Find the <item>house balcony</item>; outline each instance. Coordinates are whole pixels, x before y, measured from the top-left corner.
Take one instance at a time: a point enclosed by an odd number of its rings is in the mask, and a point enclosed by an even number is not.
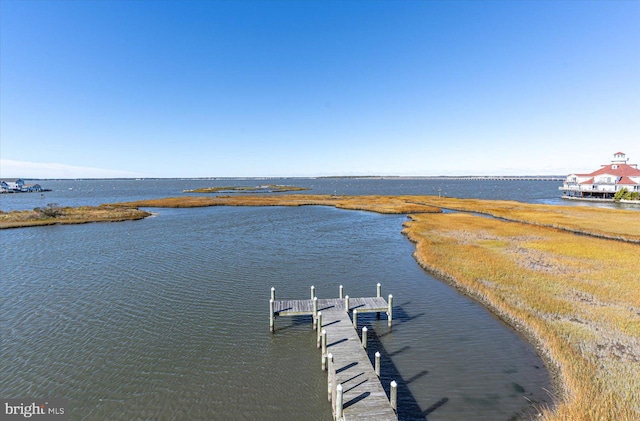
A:
[[[616,185],[612,184],[578,185],[580,184],[565,184],[561,187],[559,187],[559,190],[570,192],[592,192],[613,193],[617,192]]]

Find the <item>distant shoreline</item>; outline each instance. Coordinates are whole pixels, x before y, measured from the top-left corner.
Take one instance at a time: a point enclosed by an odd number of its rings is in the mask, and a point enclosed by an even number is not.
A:
[[[276,176],[268,177],[264,176],[248,177],[142,177],[90,178],[22,178],[23,180],[36,181],[132,181],[159,180],[202,180],[213,181],[218,180],[222,181],[237,180],[281,180],[286,179],[290,180],[337,179],[388,179],[411,180],[481,180],[517,181],[519,180],[526,181],[564,181],[567,176],[553,175],[525,175],[521,176],[513,175],[479,175],[447,176],[443,175],[435,176],[405,176],[383,175],[338,175],[334,176]]]
[[[185,193],[276,193],[294,191],[304,191],[310,188],[284,185],[266,184],[268,185],[252,186],[234,186],[212,187],[208,187],[184,190],[182,191]]]

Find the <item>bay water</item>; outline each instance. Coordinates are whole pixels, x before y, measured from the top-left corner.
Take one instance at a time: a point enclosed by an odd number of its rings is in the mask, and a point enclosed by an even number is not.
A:
[[[139,221],[1,230],[0,303],[0,398],[68,398],[70,419],[332,420],[326,396],[326,382],[309,317],[277,318],[277,332],[269,333],[268,303],[271,286],[276,288],[277,298],[304,299],[313,284],[319,298],[336,298],[340,284],[350,296],[374,296],[379,281],[385,295],[394,294],[394,329],[389,330],[384,316],[360,315],[360,324],[369,328],[369,358],[378,350],[382,355],[382,381],[386,388],[392,379],[399,383],[399,418],[405,420],[505,420],[531,415],[538,405],[551,403],[549,374],[532,346],[483,307],[422,270],[412,257],[414,246],[400,233],[407,216],[313,207],[220,207],[185,209],[151,209],[155,216]],[[181,195],[183,188],[276,183],[310,187],[316,194],[438,194],[437,190],[450,196],[500,198],[541,203],[559,203],[557,182],[513,181],[418,180],[292,179],[280,180],[63,180],[39,182],[53,192],[1,196],[0,210],[28,209],[54,202],[66,207]]]

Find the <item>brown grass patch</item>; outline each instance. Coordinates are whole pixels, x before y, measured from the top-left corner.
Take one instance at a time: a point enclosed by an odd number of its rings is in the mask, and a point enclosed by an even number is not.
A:
[[[639,211],[581,206],[559,206],[531,204],[512,201],[504,201],[473,199],[440,198],[433,196],[420,196],[415,198],[417,202],[439,207],[462,211],[481,213],[508,220],[557,228],[573,232],[640,243],[640,216]]]
[[[50,212],[44,212],[36,210],[24,211],[0,212],[0,229],[62,224],[77,224],[95,222],[115,222],[141,219],[151,215],[150,213],[130,207],[111,206],[103,205],[102,206],[92,207],[87,206],[74,208],[68,207],[57,207]]]
[[[544,418],[551,420],[640,420],[640,284],[637,265],[640,245],[576,235],[560,230],[475,216],[470,214],[444,214],[439,215],[413,215],[404,232],[416,245],[415,257],[423,267],[445,277],[459,288],[479,300],[542,347],[546,362],[558,369],[562,399],[556,408],[544,410]]]
[[[206,197],[196,196],[178,197],[121,203],[116,205],[139,207],[190,207],[213,206],[331,206],[344,209],[369,211],[387,214],[424,213],[442,212],[438,207],[413,202],[414,198],[410,196],[343,196],[291,194],[289,195],[247,195]]]

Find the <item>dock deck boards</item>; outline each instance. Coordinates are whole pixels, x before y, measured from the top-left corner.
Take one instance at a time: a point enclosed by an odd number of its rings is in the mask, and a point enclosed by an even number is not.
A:
[[[307,300],[278,300],[274,302],[274,311],[277,316],[313,315],[313,301],[309,299]],[[359,298],[350,298],[349,306],[349,310],[357,309],[360,312],[383,312],[387,311],[388,307],[387,301],[383,298],[379,297],[363,297]],[[324,316],[324,311],[335,310],[345,312],[345,299],[333,298],[335,299],[318,299],[318,311],[322,311]]]
[[[322,327],[327,333],[327,353],[333,354],[333,366],[335,370],[335,384],[343,384],[343,416],[345,421],[359,420],[378,421],[398,420],[398,418],[390,403],[386,393],[362,344],[358,331],[354,327],[351,319],[346,310],[344,299],[318,299],[318,309],[322,314]],[[313,315],[313,300],[280,300],[274,302],[274,313],[279,316]],[[359,313],[370,312],[386,312],[389,307],[385,299],[378,297],[366,297],[364,298],[350,298],[349,303],[350,310],[357,309]]]

